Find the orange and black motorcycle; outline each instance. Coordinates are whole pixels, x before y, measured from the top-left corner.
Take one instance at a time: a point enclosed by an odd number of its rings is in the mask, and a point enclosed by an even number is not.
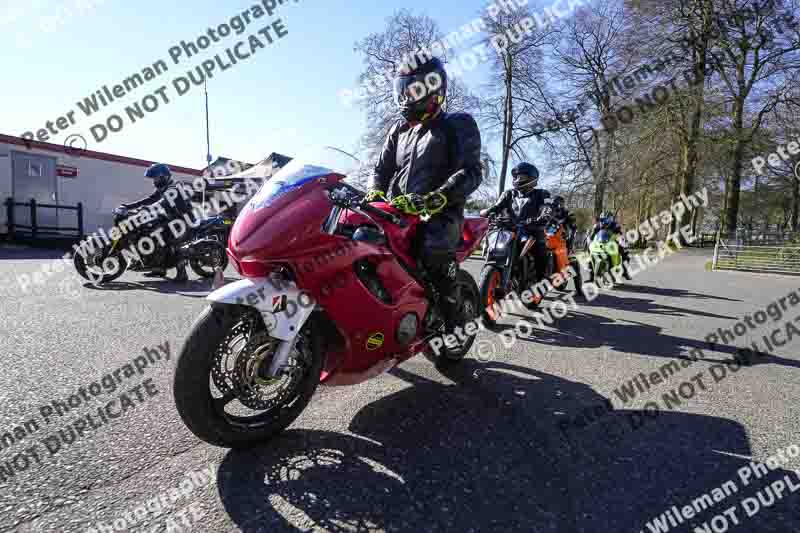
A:
[[[491,217],[487,240],[486,262],[482,270],[479,284],[483,321],[488,326],[494,326],[507,307],[500,301],[514,293],[529,310],[537,309],[548,286],[543,282],[537,286],[537,280],[551,280],[556,272],[565,272],[571,265],[575,273],[574,279],[577,289],[581,285],[579,264],[577,258],[569,253],[565,220],[549,198],[534,219],[514,220],[507,217]],[[542,261],[544,271],[540,273],[536,267],[535,253],[536,243],[544,241],[546,261]],[[563,291],[567,291],[566,282],[553,287]]]

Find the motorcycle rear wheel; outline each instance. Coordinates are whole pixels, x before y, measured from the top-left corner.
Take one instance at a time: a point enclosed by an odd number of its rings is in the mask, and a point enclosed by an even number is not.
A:
[[[279,434],[297,418],[309,403],[319,383],[324,357],[320,328],[316,326],[317,320],[313,315],[301,329],[297,345],[289,360],[300,363],[298,376],[291,374],[290,381],[295,381],[285,398],[279,396],[271,407],[256,415],[244,417],[224,410],[231,402],[238,401],[245,407],[245,403],[264,401],[258,387],[265,383],[249,383],[246,389],[233,387],[222,394],[215,384],[216,361],[223,344],[225,357],[232,351],[228,341],[234,331],[246,320],[255,320],[263,328],[263,323],[255,310],[244,306],[212,304],[198,317],[180,352],[175,371],[173,393],[178,412],[188,429],[201,440],[220,447],[245,448],[270,440]],[[258,373],[258,365],[252,376],[256,381],[265,381]],[[242,347],[236,359],[241,358],[246,347]],[[253,411],[262,411],[252,407],[246,407]],[[211,390],[222,395],[216,397]],[[243,389],[249,396],[243,395]]]
[[[228,265],[228,257],[225,253],[220,261],[216,261],[208,262],[204,260],[193,258],[190,261],[190,268],[199,276],[205,278],[214,278],[216,266],[218,266],[224,271]]]
[[[455,289],[462,313],[462,317],[464,324],[474,321],[479,318],[480,314],[478,310],[481,303],[480,295],[477,284],[471,275],[464,270],[458,269],[455,282]],[[462,361],[471,348],[475,340],[475,335],[466,335],[466,340],[463,340],[458,346],[453,348],[443,347],[439,355],[435,357],[435,362],[438,367],[444,367],[451,366]]]

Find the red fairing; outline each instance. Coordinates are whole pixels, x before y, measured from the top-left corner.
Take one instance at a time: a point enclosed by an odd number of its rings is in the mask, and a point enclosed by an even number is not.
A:
[[[294,274],[298,287],[312,296],[338,334],[328,337],[325,365],[320,380],[338,384],[355,383],[372,375],[389,359],[405,360],[425,348],[421,342],[424,321],[429,306],[424,289],[412,274],[418,268],[412,247],[421,223],[419,218],[405,215],[385,203],[372,203],[374,207],[392,213],[409,223],[402,227],[377,217],[371,219],[352,211],[345,211],[339,221],[339,227],[349,229],[332,235],[323,232],[323,227],[334,207],[325,189],[344,178],[336,173],[323,176],[302,177],[283,188],[278,181],[273,187],[281,193],[273,197],[257,194],[237,218],[230,237],[228,253],[237,270],[245,277],[263,277],[277,264],[288,266]],[[457,253],[462,262],[480,242],[488,226],[486,219],[470,219],[465,222],[462,245]],[[349,237],[357,226],[378,224],[385,232],[390,246],[355,241]],[[367,265],[388,295],[388,302],[382,300],[368,288],[356,272],[356,262]],[[413,314],[418,324],[415,338],[405,346],[396,338],[400,321]]]
[[[331,203],[326,194],[325,187],[340,180],[342,176],[333,174],[316,178],[303,186],[289,192],[275,200],[271,205],[255,210],[250,202],[235,221],[229,240],[229,252],[238,262],[246,258],[262,262],[281,263],[296,260],[308,255],[313,249],[325,246],[334,240],[332,236],[324,235],[320,230],[331,209]]]
[[[370,203],[374,207],[393,214],[405,220],[409,224],[405,227],[401,227],[392,223],[379,219],[374,219],[385,232],[392,248],[407,265],[416,266],[416,260],[411,247],[421,221],[417,216],[406,215],[389,204],[381,202]],[[349,211],[342,214],[340,223],[357,226],[363,224],[370,224],[374,225],[373,221],[357,213]]]
[[[477,218],[466,218],[462,232],[462,242],[457,252],[457,261],[460,263],[464,262],[474,251],[479,245],[481,241],[487,232],[489,224],[488,218],[476,217]]]

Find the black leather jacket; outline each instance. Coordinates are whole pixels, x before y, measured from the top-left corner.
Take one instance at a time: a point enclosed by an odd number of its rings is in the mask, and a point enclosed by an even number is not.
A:
[[[122,204],[122,207],[129,209],[135,209],[160,203],[164,211],[174,217],[177,217],[192,210],[189,200],[188,202],[184,197],[179,189],[180,184],[173,184],[162,190],[156,189],[149,196],[134,202],[126,204]],[[167,190],[174,190],[175,192],[167,196]]]
[[[508,210],[515,220],[523,220],[537,217],[542,206],[546,199],[550,198],[550,192],[543,189],[535,189],[526,195],[522,195],[519,191],[512,189],[504,192],[493,206],[487,210],[490,215],[495,214],[503,210]]]
[[[438,117],[413,127],[400,120],[392,126],[373,173],[373,188],[386,192],[389,199],[408,193],[426,194],[435,191],[442,192],[448,199],[448,204],[442,212],[461,215],[468,196],[478,188],[482,180],[481,151],[481,138],[479,129],[473,117],[467,114],[443,114]]]

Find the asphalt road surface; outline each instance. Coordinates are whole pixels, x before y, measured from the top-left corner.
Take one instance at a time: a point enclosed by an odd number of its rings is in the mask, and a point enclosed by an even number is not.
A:
[[[482,331],[470,357],[445,376],[421,356],[360,387],[320,389],[305,413],[275,442],[246,452],[211,447],[197,440],[180,422],[172,400],[173,359],[194,319],[204,307],[209,282],[194,281],[185,286],[129,274],[100,290],[74,283],[74,273],[56,275],[24,294],[14,280],[17,275],[37,272],[53,253],[0,249],[0,353],[5,366],[0,376],[0,432],[16,439],[0,441],[0,531],[112,531],[113,524],[130,531],[280,532],[284,531],[623,532],[675,531],[800,532],[800,457],[788,457],[800,442],[798,338],[763,352],[749,368],[730,364],[737,350],[780,327],[779,340],[787,337],[785,321],[799,322],[800,308],[786,305],[785,317],[768,320],[729,344],[710,347],[703,339],[799,288],[799,278],[704,271],[708,254],[694,251],[678,254],[546,326],[506,330],[505,346],[497,335]],[[122,381],[117,390],[70,406],[70,396],[116,370]],[[160,345],[164,357],[146,360],[147,366],[131,377],[124,367]],[[103,419],[97,408],[128,390],[130,402]],[[757,475],[747,468],[751,461],[761,462],[784,449],[784,458]],[[640,375],[641,393],[630,399],[620,388]],[[88,424],[80,437],[66,428],[82,416]],[[476,277],[482,263],[471,259],[466,266]],[[675,506],[671,516],[662,516],[665,530],[651,522]],[[520,317],[509,316],[503,323],[511,328]],[[56,400],[71,410],[59,416]],[[693,349],[698,361],[684,359]]]

